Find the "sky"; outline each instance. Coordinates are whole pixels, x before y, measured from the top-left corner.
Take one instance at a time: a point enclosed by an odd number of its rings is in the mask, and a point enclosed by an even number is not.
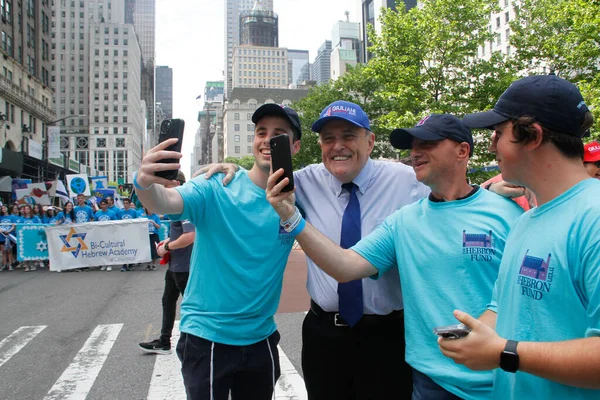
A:
[[[185,119],[185,127],[181,168],[189,180],[190,176],[190,155],[193,151],[196,132],[198,128],[197,113],[203,106],[203,100],[196,100],[197,95],[203,95],[206,81],[223,80],[224,58],[224,18],[225,0],[156,0],[156,65],[165,65],[173,68],[173,118]],[[331,31],[335,22],[346,18],[344,12],[349,11],[350,21],[360,22],[359,12],[361,0],[274,0],[274,11],[279,15],[279,46],[291,49],[308,50],[310,61],[314,60],[317,50],[325,40],[331,40]]]

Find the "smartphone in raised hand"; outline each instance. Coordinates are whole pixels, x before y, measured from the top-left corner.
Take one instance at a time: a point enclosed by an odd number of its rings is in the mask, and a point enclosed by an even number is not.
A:
[[[467,336],[471,331],[471,329],[465,325],[461,323],[459,324],[444,326],[434,328],[434,333],[441,337],[448,339],[458,339]]]
[[[278,179],[277,184],[287,177],[289,179],[289,183],[281,190],[284,192],[292,191],[294,187],[292,159],[289,136],[286,134],[280,134],[270,139],[271,160],[273,173],[274,172],[282,168],[284,169],[284,174]]]
[[[159,143],[172,138],[176,138],[178,139],[177,143],[169,146],[164,150],[173,151],[181,153],[183,135],[185,122],[181,119],[167,119],[162,122],[159,137]],[[178,170],[174,169],[175,170],[157,171],[156,170],[155,175],[169,180],[174,180],[177,178]],[[163,163],[178,163],[179,159],[171,158],[169,159],[164,159],[157,161]]]

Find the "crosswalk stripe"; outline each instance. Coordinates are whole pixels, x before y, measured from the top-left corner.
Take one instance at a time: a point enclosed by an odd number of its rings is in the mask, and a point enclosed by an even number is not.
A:
[[[186,395],[181,372],[181,364],[179,360],[174,347],[173,346],[171,354],[167,355],[157,355],[147,397],[147,400],[158,400],[185,399]],[[180,334],[179,327],[179,321],[175,321],[171,341],[171,343],[176,345],[179,339]]]
[[[303,379],[285,354],[282,348],[278,346],[281,374],[277,384],[274,395],[275,400],[307,400],[307,394]]]
[[[109,325],[98,325],[89,337],[71,363],[55,383],[43,400],[78,400],[85,399],[98,375],[124,324],[111,324]]]
[[[46,325],[42,326],[24,326],[19,328],[0,342],[0,367],[23,348],[30,341],[47,327]]]

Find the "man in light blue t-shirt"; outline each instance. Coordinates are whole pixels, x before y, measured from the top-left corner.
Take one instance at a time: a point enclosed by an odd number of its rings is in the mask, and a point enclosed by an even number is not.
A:
[[[440,342],[441,350],[455,361],[475,370],[494,370],[494,399],[600,399],[600,236],[600,182],[588,175],[582,161],[584,154],[582,138],[593,123],[593,118],[576,85],[554,75],[526,77],[512,83],[491,111],[464,116],[465,123],[474,128],[494,129],[491,150],[495,155],[505,180],[512,184],[526,187],[535,194],[538,205],[516,221],[507,239],[505,252],[489,309],[493,311],[490,327],[473,318],[467,310],[461,309],[454,314],[458,320],[471,327],[472,333],[463,340]]]
[[[417,179],[432,189],[429,197],[403,207],[384,220],[374,231],[349,249],[344,250],[308,224],[296,238],[307,255],[322,269],[341,283],[371,276],[376,278],[393,268],[398,268],[403,291],[406,344],[406,360],[413,369],[413,399],[477,399],[490,397],[492,392],[492,374],[488,372],[475,372],[457,364],[440,354],[433,328],[454,323],[451,312],[457,308],[464,308],[475,314],[486,313],[486,305],[496,279],[510,225],[523,211],[516,203],[469,184],[466,179],[467,164],[473,151],[473,141],[470,130],[456,117],[446,114],[433,114],[421,120],[415,128],[394,130],[390,138],[393,146],[402,149],[411,149],[411,160]],[[287,220],[297,212],[292,197],[280,191],[280,185],[272,185],[280,175],[277,171],[269,180],[266,194],[282,219]]]
[[[81,223],[90,222],[94,220],[94,213],[93,209],[89,206],[85,204],[85,196],[82,194],[78,194],[77,199],[78,205],[74,209],[75,216],[76,220],[75,223]]]
[[[266,199],[265,189],[271,165],[270,138],[287,133],[293,155],[300,149],[301,124],[295,110],[273,104],[267,104],[258,108],[252,117],[255,128],[253,151],[255,162],[250,171],[240,170],[226,188],[221,184],[222,174],[206,180],[202,175],[174,188],[165,188],[178,183],[155,176],[154,171],[175,170],[181,166],[177,163],[159,163],[161,159],[182,157],[180,153],[164,150],[170,145],[175,143],[177,139],[169,139],[147,152],[133,180],[139,199],[146,208],[158,214],[169,214],[172,220],[189,220],[196,228],[196,237],[191,258],[190,273],[181,307],[180,338],[176,351],[182,363],[182,373],[188,399],[227,399],[230,392],[233,398],[268,400],[272,398],[275,383],[280,374],[277,346],[279,337],[274,320],[282,288],[283,273],[294,242],[293,235],[280,224],[279,218]]]

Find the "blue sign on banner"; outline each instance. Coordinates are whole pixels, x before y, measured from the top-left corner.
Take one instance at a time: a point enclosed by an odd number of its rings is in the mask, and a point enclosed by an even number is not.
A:
[[[48,244],[45,232],[45,227],[48,225],[40,224],[16,224],[17,252],[17,257],[18,261],[25,261],[44,260],[48,259]]]

